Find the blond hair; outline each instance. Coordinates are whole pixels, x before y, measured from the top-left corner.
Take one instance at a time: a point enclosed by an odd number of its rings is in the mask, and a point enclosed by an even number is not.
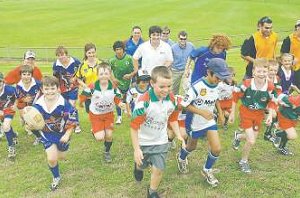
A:
[[[158,77],[159,77],[167,79],[171,79],[172,77],[172,73],[170,69],[168,67],[164,66],[158,66],[154,68],[151,73],[151,79],[154,83],[156,82]]]

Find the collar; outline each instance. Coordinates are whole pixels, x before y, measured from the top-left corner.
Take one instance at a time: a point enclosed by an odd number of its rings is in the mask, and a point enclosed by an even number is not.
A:
[[[73,57],[69,57],[69,62],[67,66],[64,66],[57,58],[56,65],[58,66],[65,67],[63,68],[68,68],[71,64],[75,62],[74,58]]]
[[[266,79],[265,83],[261,89],[257,89],[257,88],[254,82],[254,78],[252,78],[251,81],[251,88],[252,90],[267,91],[268,86],[268,82]]]
[[[157,102],[160,101],[158,97],[156,95],[153,88],[152,87],[149,91],[150,100],[153,102]],[[170,100],[170,95],[168,94],[166,98],[162,99],[168,101]]]
[[[59,94],[59,97],[55,104],[54,104],[50,110],[48,110],[45,100],[45,96],[43,95],[42,94],[41,98],[35,103],[41,106],[46,112],[50,114],[50,113],[54,111],[55,109],[56,108],[61,105],[64,105],[65,104],[65,100],[62,95]]]
[[[27,88],[29,89],[26,89],[24,84],[22,80],[21,80],[16,84],[19,85],[21,87],[22,87],[23,90],[28,91],[34,86],[36,85],[36,82],[34,78],[31,78],[31,82],[29,87]]]

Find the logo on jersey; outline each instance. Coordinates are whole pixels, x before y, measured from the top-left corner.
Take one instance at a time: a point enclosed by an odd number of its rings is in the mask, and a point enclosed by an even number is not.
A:
[[[261,100],[262,102],[266,102],[267,100],[267,98],[266,97],[262,97]]]
[[[205,96],[207,94],[207,90],[206,89],[202,89],[201,88],[200,93],[201,96]]]

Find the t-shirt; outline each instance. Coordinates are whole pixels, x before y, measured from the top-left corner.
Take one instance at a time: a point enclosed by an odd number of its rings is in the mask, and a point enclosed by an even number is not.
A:
[[[184,107],[188,107],[186,106],[192,105],[198,109],[204,109],[209,111],[213,113],[214,109],[215,109],[215,105],[219,97],[217,86],[218,85],[209,84],[205,78],[202,78],[192,84],[185,96],[181,104]],[[192,113],[188,111],[186,111],[186,127],[187,131],[196,131],[207,128],[216,124],[215,120],[214,119],[208,120],[203,117],[200,115]]]
[[[21,66],[22,65],[18,66],[14,69],[9,72],[5,77],[4,79],[5,83],[11,85],[16,84],[21,80],[21,76],[20,71]],[[32,77],[39,81],[43,80],[42,79],[42,73],[38,67],[36,66],[34,66],[33,71]]]
[[[15,113],[15,112],[13,108],[16,98],[16,92],[15,88],[9,85],[4,84],[3,90],[0,93],[0,111],[3,111],[3,113],[4,118],[12,118]],[[3,118],[1,115],[0,117],[2,120]]]
[[[38,99],[41,87],[41,83],[33,78],[32,78],[30,86],[27,88],[25,88],[25,86],[23,82],[21,80],[16,86],[16,92],[17,102],[17,106],[19,109],[23,109],[26,106],[30,106]],[[27,98],[30,97],[30,101],[26,102],[25,103],[24,99]]]
[[[123,75],[132,73],[134,69],[133,65],[132,58],[130,55],[124,54],[122,58],[120,59],[116,56],[112,57],[109,61],[111,68],[115,77],[119,82],[118,84],[118,88],[123,91],[127,91],[129,88],[131,81],[132,80],[126,80],[122,78],[125,76]]]

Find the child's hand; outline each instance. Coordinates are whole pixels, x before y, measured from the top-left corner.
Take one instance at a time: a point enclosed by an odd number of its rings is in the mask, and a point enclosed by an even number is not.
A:
[[[141,166],[143,164],[142,161],[144,159],[143,154],[141,150],[142,149],[136,149],[138,150],[134,150],[134,161],[136,162],[137,166]]]
[[[205,118],[207,120],[212,120],[214,117],[213,113],[207,110],[203,109],[201,111],[201,116]]]
[[[125,103],[121,102],[117,105],[123,110],[127,109],[126,108],[126,107]]]
[[[184,139],[181,137],[177,139],[180,140],[182,142],[181,146],[182,148],[186,148],[186,144]]]
[[[67,133],[66,133],[61,137],[60,142],[65,143],[67,143],[69,141],[70,137],[71,136]]]
[[[270,126],[272,122],[272,114],[270,111],[269,114],[265,122],[267,126]]]

